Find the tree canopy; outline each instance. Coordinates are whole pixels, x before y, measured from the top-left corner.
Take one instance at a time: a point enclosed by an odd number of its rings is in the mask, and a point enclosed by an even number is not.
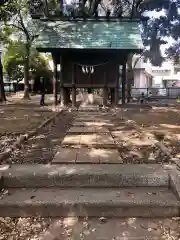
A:
[[[16,41],[12,41],[11,43],[7,45],[3,60],[4,73],[5,73],[13,80],[22,80],[23,78],[23,70],[24,62],[26,57],[25,50],[25,46],[24,42]],[[48,66],[48,60],[37,52],[36,49],[32,48],[31,50],[30,59],[30,64],[29,66],[32,74],[34,78],[41,76],[46,77],[50,76],[50,72]]]
[[[149,58],[154,65],[160,65],[164,59],[161,53],[160,48],[161,45],[167,43],[163,38],[171,36],[177,41],[179,37],[180,32],[180,26],[179,22],[180,18],[179,12],[180,6],[180,0],[115,0],[105,1],[99,0],[87,0],[71,1],[71,3],[64,3],[63,0],[54,0],[44,1],[44,6],[42,1],[35,0],[31,2],[31,13],[35,12],[39,12],[43,11],[45,15],[63,16],[80,17],[96,17],[101,16],[134,17],[139,17],[146,16],[148,12],[150,17],[148,22],[142,22],[142,35],[145,46],[147,47],[145,53],[145,57]],[[156,12],[161,13],[159,18],[154,18],[153,15]],[[170,47],[172,47],[176,49],[176,45]]]
[[[0,17],[6,24],[6,31],[10,31],[9,28],[14,28],[23,35],[28,43],[31,43],[36,37],[38,25],[36,21],[30,19],[29,12],[33,13],[35,11],[43,11],[45,15],[68,16],[78,17],[103,16],[107,15],[121,17],[125,16],[134,17],[139,17],[144,16],[149,12],[151,12],[150,17],[147,23],[145,22],[142,23],[142,35],[145,46],[148,46],[145,56],[149,58],[154,65],[159,65],[164,60],[161,54],[160,48],[161,44],[165,44],[164,38],[171,36],[176,42],[168,49],[170,50],[166,52],[170,55],[177,54],[177,42],[179,42],[180,26],[179,22],[180,20],[180,0],[113,0],[109,1],[95,0],[79,0],[79,2],[71,0],[71,3],[67,3],[62,0],[51,0],[47,1],[35,0],[4,0],[2,6],[0,6]],[[152,17],[154,12],[162,12],[161,16],[157,18]]]
[[[25,84],[24,98],[30,99],[29,98],[29,78],[30,60],[32,44],[34,40],[38,35],[39,27],[38,21],[32,20],[29,14],[29,2],[26,0],[8,0],[6,3],[1,6],[0,7],[0,21],[2,21],[1,30],[4,36],[4,43],[6,44],[8,39],[12,36],[19,41],[24,43],[23,52],[24,50],[24,62],[23,66],[24,70],[24,86]]]

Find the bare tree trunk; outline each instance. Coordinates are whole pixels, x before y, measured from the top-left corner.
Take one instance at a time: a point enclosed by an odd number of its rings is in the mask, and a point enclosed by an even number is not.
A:
[[[29,67],[30,51],[30,45],[27,41],[26,46],[26,56],[24,64],[24,97],[22,98],[26,99],[30,99],[29,92]]]
[[[60,0],[60,15],[63,16],[63,0]]]
[[[0,57],[0,102],[5,102],[6,100],[5,92],[4,87],[3,74],[3,70],[1,62],[1,55]]]

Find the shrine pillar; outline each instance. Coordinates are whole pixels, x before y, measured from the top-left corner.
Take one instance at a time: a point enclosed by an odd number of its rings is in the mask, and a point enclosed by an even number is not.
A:
[[[76,89],[75,74],[75,67],[73,63],[72,66],[72,107],[76,107]]]
[[[122,104],[126,103],[125,102],[126,94],[126,61],[125,61],[122,66]]]
[[[58,97],[57,96],[58,92],[57,88],[58,82],[58,77],[57,64],[57,60],[56,56],[52,54],[53,64],[53,87],[54,101],[54,105],[57,105],[58,101]]]

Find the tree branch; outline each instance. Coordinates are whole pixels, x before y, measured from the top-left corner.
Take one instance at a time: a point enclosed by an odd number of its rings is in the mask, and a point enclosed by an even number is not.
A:
[[[144,54],[144,50],[139,57],[135,60],[133,67],[133,70],[136,66],[136,65],[140,59],[141,59]]]
[[[143,4],[143,0],[139,0],[139,2],[138,0],[135,7],[136,9],[137,10],[141,4],[142,2]]]
[[[135,4],[135,1],[137,0],[133,0],[131,12],[131,18],[134,17]]]
[[[20,21],[20,23],[22,27],[23,31],[25,34],[28,41],[30,40],[30,36],[27,30],[23,21],[23,20],[20,9],[18,10],[18,14]]]
[[[14,24],[7,24],[6,22],[5,26],[10,27],[16,28],[17,29],[23,32],[24,32],[22,28],[21,27]]]

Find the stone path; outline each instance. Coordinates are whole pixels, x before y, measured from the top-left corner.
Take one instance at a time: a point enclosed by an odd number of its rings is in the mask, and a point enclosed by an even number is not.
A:
[[[37,135],[30,139],[23,145],[21,149],[17,149],[11,156],[10,158],[2,163],[49,163],[51,162],[56,164],[65,163],[161,163],[162,161],[158,148],[154,145],[156,141],[148,136],[140,134],[137,129],[126,120],[123,119],[123,112],[119,110],[116,114],[112,111],[106,112],[101,111],[71,112],[66,111],[63,116],[60,115],[53,124],[50,124],[40,130]]]
[[[131,161],[135,158],[140,159],[147,161],[150,155],[150,151],[153,155],[154,149],[152,145],[155,141],[150,140],[146,137],[140,137],[136,129],[132,126],[120,116],[113,115],[112,112],[100,112],[78,112],[70,128],[67,132],[62,142],[62,144],[55,156],[52,163],[116,163],[124,163],[125,158],[128,151],[130,154],[129,160]],[[133,150],[131,151],[130,149],[133,145]]]

